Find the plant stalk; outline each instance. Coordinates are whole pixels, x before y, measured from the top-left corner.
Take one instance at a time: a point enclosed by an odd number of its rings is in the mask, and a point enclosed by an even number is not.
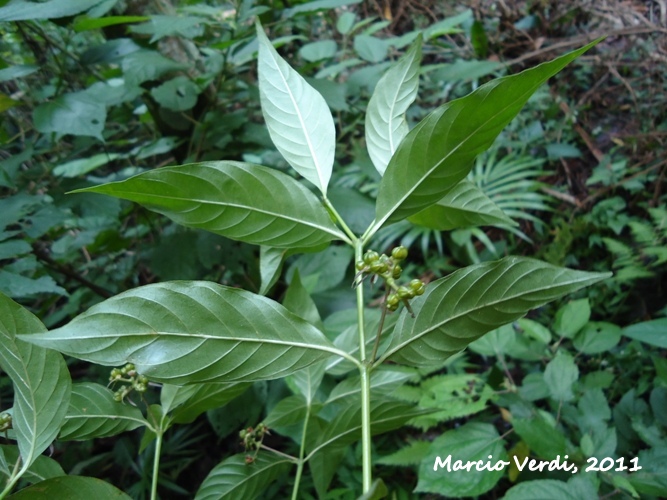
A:
[[[366,493],[370,490],[372,481],[371,442],[370,394],[370,375],[371,367],[366,358],[364,318],[364,308],[363,285],[356,286],[357,302],[357,309],[359,340],[359,353],[361,363],[359,367],[361,382],[361,398],[362,462],[363,492]],[[355,241],[355,261],[362,260],[363,246],[363,242],[359,239]]]
[[[156,435],[156,442],[154,458],[151,491],[151,500],[157,500],[157,489],[159,477],[159,470],[161,450],[164,430],[160,426],[157,430]]]
[[[309,401],[306,413],[303,426],[299,456],[294,486],[292,496],[292,500],[297,500],[300,481],[302,474],[305,462],[304,457],[308,423],[310,415],[311,405]]]

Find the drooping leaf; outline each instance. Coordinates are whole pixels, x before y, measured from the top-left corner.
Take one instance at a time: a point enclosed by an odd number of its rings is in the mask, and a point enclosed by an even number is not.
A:
[[[143,426],[148,424],[141,412],[137,407],[115,401],[111,390],[99,384],[88,382],[73,384],[69,408],[58,439],[67,440],[85,440],[111,436]]]
[[[238,454],[226,459],[215,467],[205,479],[196,494],[195,500],[217,500],[223,498],[230,498],[247,499],[256,498],[266,491],[267,486],[281,476],[287,474],[294,463],[284,457],[261,451],[250,465],[245,462],[245,454]]]
[[[517,225],[514,221],[510,218],[474,184],[465,180],[460,182],[440,200],[435,204],[409,218],[410,222],[432,229],[443,231],[474,226],[491,225]]]
[[[56,133],[59,137],[68,134],[79,136],[91,136],[103,141],[102,133],[104,129],[107,114],[104,104],[94,100],[84,92],[76,92],[59,96],[51,101],[39,105],[33,112],[33,120],[36,129],[43,133]]]
[[[138,372],[158,381],[175,384],[202,382],[226,382],[262,380],[282,377],[338,352],[321,332],[274,301],[246,291],[203,281],[177,281],[143,286],[123,293],[96,305],[64,326],[45,334],[23,335],[22,340],[55,349],[77,358],[108,366],[118,366],[129,362],[135,364]]]
[[[101,479],[90,477],[68,475],[48,479],[23,489],[7,498],[7,500],[33,500],[37,498],[48,498],[52,500],[89,500],[93,498],[108,500],[131,500],[131,497],[109,483]]]
[[[380,80],[376,86],[367,108],[365,120],[365,135],[369,155],[379,173],[383,174],[399,144],[408,133],[408,126],[405,116],[407,109],[415,100],[419,85],[419,70],[421,58],[421,46],[422,40],[420,36],[408,51]]]
[[[492,467],[499,461],[509,462],[508,457],[497,431],[492,425],[479,422],[474,422],[446,432],[432,442],[430,450],[421,464],[419,470],[419,481],[415,490],[419,492],[434,493],[453,498],[478,496],[492,489],[504,474],[503,470],[478,470],[474,467],[469,470],[456,469],[455,465],[458,460],[464,465],[471,461],[491,462]],[[489,455],[493,457],[490,461]]]
[[[193,422],[198,416],[207,411],[223,406],[245,392],[252,385],[248,383],[203,383],[201,384],[191,384],[184,386],[176,386],[168,384],[163,385],[161,393],[161,401],[165,412],[169,412],[173,423],[185,424]]]
[[[315,247],[337,238],[347,239],[334,225],[325,209],[313,194],[298,182],[282,172],[262,166],[230,161],[198,163],[152,170],[122,181],[81,189],[74,192],[96,192],[140,203],[182,225],[202,229],[244,242],[283,248],[300,247]]]
[[[258,23],[257,34],[259,40],[258,73],[260,96],[263,114],[273,142],[277,148],[287,161],[298,173],[318,187],[325,196],[332,171],[335,149],[335,129],[332,116],[324,98],[314,89],[279,55]]]
[[[387,359],[414,366],[427,366],[440,363],[489,331],[520,318],[530,310],[557,298],[609,277],[609,273],[593,273],[561,268],[532,259],[517,257],[509,257],[497,261],[484,263],[467,267],[429,284],[424,295],[413,300],[412,307],[416,316],[414,320],[405,311],[401,314],[394,330],[390,344],[380,361]]]
[[[32,464],[21,477],[22,480],[33,484],[53,477],[64,476],[65,473],[60,464],[53,459],[41,454]],[[3,470],[4,468],[0,466],[0,479],[4,474],[7,478],[14,468],[16,463],[19,458],[19,451],[17,446],[9,445],[0,445],[0,452],[4,457],[7,464],[7,470]]]
[[[45,327],[38,319],[25,309],[4,295],[0,293],[0,367],[12,380],[15,393],[12,420],[24,472],[55,439],[65,418],[71,390],[71,378],[63,357],[57,352],[24,342],[18,338],[18,334],[47,331]],[[31,335],[21,335],[25,339]]]
[[[376,220],[370,231],[372,233],[387,222],[395,222],[421,211],[439,200],[469,173],[477,155],[489,148],[497,136],[520,110],[528,99],[545,81],[598,42],[598,40],[580,49],[515,75],[499,78],[480,87],[468,96],[449,102],[437,109],[421,121],[402,141],[389,164],[380,184],[377,201]]]

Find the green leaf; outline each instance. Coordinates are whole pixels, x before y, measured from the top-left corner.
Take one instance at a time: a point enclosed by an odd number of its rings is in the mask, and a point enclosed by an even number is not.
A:
[[[403,467],[415,465],[419,465],[428,454],[431,448],[431,441],[413,441],[413,442],[393,453],[379,458],[375,462],[382,465],[387,465]]]
[[[167,36],[179,36],[184,38],[191,39],[202,35],[204,30],[204,25],[209,24],[209,20],[203,17],[189,16],[182,17],[173,15],[152,15],[149,21],[138,26],[131,26],[130,31],[134,33],[152,35],[149,43],[154,43]]]
[[[390,394],[396,389],[412,378],[414,374],[399,367],[394,367],[387,366],[383,367],[379,367],[371,372],[370,383],[371,393],[381,393]],[[336,405],[343,404],[351,398],[355,401],[359,401],[361,389],[361,381],[359,375],[346,378],[332,389],[326,402],[326,405]]]
[[[51,478],[24,489],[8,497],[7,500],[34,500],[38,498],[48,498],[51,500],[89,500],[93,498],[108,500],[131,500],[131,497],[107,482],[97,478],[70,475],[66,476]]]
[[[176,112],[185,111],[194,107],[197,102],[197,96],[201,91],[197,85],[188,78],[184,76],[178,76],[152,89],[151,92],[152,97],[163,107]]]
[[[205,479],[196,494],[195,500],[217,500],[223,498],[251,499],[260,497],[266,490],[268,486],[279,477],[287,474],[294,463],[283,457],[270,453],[261,451],[251,465],[245,463],[245,454],[238,454],[226,459],[215,467]]]
[[[491,225],[517,225],[514,221],[510,218],[489,198],[485,195],[483,191],[474,184],[465,180],[460,182],[440,200],[435,204],[409,218],[410,222],[432,229],[443,231],[474,226]]]
[[[374,480],[369,490],[356,500],[381,500],[387,497],[389,493],[388,489],[386,485],[382,479],[379,478]]]
[[[622,334],[627,337],[654,346],[665,349],[667,346],[667,318],[662,318],[654,320],[647,321],[629,326],[623,329]]]
[[[495,471],[484,470],[480,471],[473,466],[470,470],[454,470],[457,461],[461,461],[464,466],[469,461],[481,461],[485,463],[490,462],[492,467],[499,461],[509,462],[502,440],[493,425],[475,422],[446,432],[432,442],[430,451],[422,462],[419,469],[419,480],[415,492],[435,493],[448,497],[457,498],[461,497],[478,496],[492,489],[504,474],[503,470]],[[450,469],[446,466],[448,456],[451,462]],[[446,465],[443,469],[436,456]]]
[[[197,163],[151,170],[122,181],[81,189],[73,192],[96,192],[140,203],[182,225],[202,229],[234,239],[250,243],[284,248],[299,247],[315,247],[337,238],[347,239],[333,224],[327,212],[314,195],[298,182],[282,172],[262,166],[230,161]]]
[[[283,18],[289,18],[299,14],[312,13],[321,10],[327,10],[360,3],[363,0],[314,0],[296,6],[283,11]]]
[[[307,415],[309,403],[305,399],[304,395],[300,394],[297,394],[287,397],[278,402],[271,410],[267,416],[263,419],[263,423],[270,428],[283,427],[303,423]]]
[[[408,126],[405,116],[407,109],[415,100],[419,85],[419,70],[421,58],[422,39],[419,37],[404,56],[384,74],[376,86],[367,108],[365,120],[365,136],[369,155],[379,173],[383,175],[392,156],[403,139],[408,133]]]
[[[58,350],[72,356],[106,366],[118,366],[129,362],[135,364],[138,372],[158,381],[175,384],[202,382],[225,382],[262,380],[283,377],[333,354],[342,354],[314,327],[270,299],[242,290],[202,281],[177,281],[139,287],[116,296],[96,305],[64,326],[46,334],[22,335],[22,340]]]
[[[70,161],[59,165],[53,169],[53,174],[67,178],[74,178],[87,173],[99,167],[107,164],[113,161],[121,155],[117,153],[102,153],[85,158]]]
[[[173,423],[186,424],[193,422],[198,416],[207,411],[222,407],[245,392],[252,385],[248,383],[204,383],[182,386],[176,386],[168,384],[163,385],[161,392],[161,401],[165,412],[170,412]]]
[[[640,493],[657,497],[663,497],[667,496],[667,477],[665,473],[667,469],[667,448],[663,447],[657,447],[646,450],[639,451],[638,456],[638,464],[642,469],[628,476],[628,478],[633,487]]]
[[[557,455],[565,456],[566,448],[566,440],[562,433],[547,421],[540,413],[530,418],[522,418],[514,417],[512,420],[512,425],[515,431],[530,448],[533,451],[541,458],[545,460],[552,460],[556,459]]]
[[[303,285],[297,268],[292,275],[290,284],[283,300],[283,305],[289,310],[298,316],[304,319],[321,331],[325,331],[316,305],[308,292]]]
[[[496,79],[480,87],[468,96],[450,102],[437,109],[419,123],[402,141],[389,164],[380,184],[377,201],[376,221],[371,230],[371,234],[387,222],[396,222],[421,211],[440,199],[470,172],[475,156],[489,148],[502,129],[516,116],[530,96],[547,80],[570,62],[596,44],[598,40],[578,50],[515,75]]]
[[[319,494],[325,491],[338,468],[338,464],[346,447],[360,439],[361,435],[361,410],[359,399],[349,399],[344,406],[339,408],[335,418],[317,433],[310,433],[308,437],[310,441],[307,446],[309,467]],[[380,434],[401,427],[410,419],[424,414],[430,411],[417,408],[411,404],[388,399],[374,398],[371,401],[371,431],[373,435]]]
[[[39,66],[33,65],[14,65],[0,70],[0,82],[12,80],[24,77],[29,75],[39,70]]]
[[[121,64],[126,83],[130,87],[136,86],[146,81],[155,80],[165,73],[173,71],[183,70],[188,69],[186,65],[178,63],[154,51],[144,50],[140,50],[125,55],[122,58]],[[118,47],[113,47],[113,51],[118,50]]]
[[[335,56],[338,49],[336,42],[333,40],[321,40],[315,42],[309,43],[302,46],[299,50],[299,55],[308,62],[316,62],[324,59],[328,59]]]
[[[362,34],[354,37],[354,49],[361,58],[371,63],[379,63],[383,61],[387,58],[389,45],[386,40],[380,39],[366,34]]]
[[[575,337],[573,343],[576,349],[585,354],[597,354],[608,351],[620,343],[621,335],[621,327],[607,322],[588,322],[578,333]]]
[[[85,440],[111,436],[143,426],[149,425],[140,410],[133,406],[115,401],[111,390],[99,384],[88,382],[73,384],[70,402],[64,424],[60,432],[59,439],[64,440]]]
[[[74,31],[79,32],[103,28],[109,26],[113,26],[123,24],[142,22],[149,20],[151,17],[143,16],[111,16],[100,18],[89,18],[82,16],[75,21],[73,27]]]
[[[572,387],[579,377],[579,370],[572,357],[560,350],[556,357],[550,361],[545,370],[544,375],[544,380],[548,387],[552,398],[558,401],[571,401],[574,397]]]
[[[261,286],[259,292],[260,295],[266,295],[276,282],[280,276],[286,254],[289,251],[286,249],[276,248],[265,246],[260,246],[260,264]]]
[[[65,475],[64,471],[58,462],[44,455],[40,455],[32,464],[23,475],[21,479],[32,484],[51,478]],[[4,473],[7,477],[10,471],[14,468],[16,463],[19,459],[19,451],[17,446],[9,445],[0,445],[0,454],[3,454],[8,466],[8,470],[4,471],[0,467],[0,476]]]
[[[414,366],[429,366],[440,363],[489,331],[520,318],[530,310],[557,298],[609,277],[610,274],[593,273],[561,268],[537,260],[518,257],[509,257],[497,261],[484,263],[467,267],[429,284],[424,295],[413,300],[411,304],[417,318],[413,319],[404,311],[399,318],[388,348],[378,362],[390,359],[397,362]]]
[[[7,21],[18,21],[59,18],[73,16],[89,9],[102,2],[104,0],[49,0],[45,2],[31,2],[20,0],[15,0],[0,8],[0,22]]]
[[[59,353],[29,344],[18,339],[17,334],[33,332],[45,332],[46,328],[38,319],[25,309],[4,295],[0,293],[0,367],[12,380],[14,389],[13,426],[22,461],[21,475],[55,439],[65,418],[71,390],[71,380],[65,361]],[[23,339],[32,337],[29,335],[21,335]]]
[[[565,500],[581,500],[585,498],[598,498],[598,494],[590,482],[586,481],[578,483],[572,480],[566,483],[562,481],[548,479],[546,480],[536,480],[523,482],[510,488],[502,499],[505,500],[550,500],[554,499]]]
[[[332,171],[335,149],[335,129],[332,116],[324,98],[316,91],[293,69],[282,59],[264,33],[262,27],[257,23],[257,35],[259,40],[258,73],[260,95],[262,111],[273,143],[287,161],[298,173],[318,187],[325,196]]]
[[[554,324],[554,332],[566,338],[573,338],[589,321],[591,313],[591,309],[587,298],[571,301],[566,304],[557,311]]]
[[[4,293],[9,296],[17,298],[31,297],[41,293],[56,294],[64,296],[68,295],[64,289],[56,284],[55,280],[50,276],[42,276],[36,279],[30,278],[3,270],[0,270],[0,293]]]
[[[68,134],[79,136],[92,136],[104,142],[103,133],[107,114],[104,104],[94,100],[84,92],[77,92],[62,95],[50,101],[39,105],[33,112],[34,127],[41,133],[55,133],[59,137]]]

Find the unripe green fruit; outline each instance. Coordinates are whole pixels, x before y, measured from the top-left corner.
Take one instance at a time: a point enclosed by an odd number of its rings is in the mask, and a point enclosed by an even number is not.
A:
[[[397,291],[396,293],[400,299],[410,299],[414,297],[414,294],[412,290],[404,286],[400,286]]]
[[[376,261],[370,264],[370,271],[376,274],[381,274],[387,271],[388,269],[388,265],[386,262]]]
[[[398,296],[396,294],[392,293],[387,298],[386,302],[388,307],[393,306],[398,306],[400,300]]]
[[[377,261],[379,258],[379,254],[374,251],[370,250],[365,253],[363,257],[363,261],[367,264],[370,264]]]
[[[392,251],[392,258],[398,261],[404,260],[408,255],[408,250],[403,246],[398,246],[400,247],[395,247]]]
[[[393,269],[392,270],[392,277],[395,279],[401,278],[400,277],[402,273],[402,268],[398,265],[394,265]]]
[[[361,271],[365,269],[366,267],[366,263],[362,260],[358,260],[355,265],[356,269],[359,271]]]
[[[409,285],[415,296],[417,296],[422,295],[425,291],[425,285],[421,280],[417,279],[413,279],[410,283]]]

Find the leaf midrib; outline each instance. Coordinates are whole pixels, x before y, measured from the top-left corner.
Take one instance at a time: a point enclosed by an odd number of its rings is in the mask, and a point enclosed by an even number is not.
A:
[[[403,342],[393,349],[386,352],[380,357],[376,363],[377,366],[401,349],[428,334],[440,328],[450,322],[463,316],[480,310],[489,307],[499,304],[508,300],[513,300],[527,293],[521,293],[515,295],[486,303],[481,306],[476,306],[449,317],[442,321],[436,324],[432,324],[431,327],[418,334],[412,336],[407,340]],[[548,286],[535,289],[531,289],[528,293],[538,293],[555,287],[553,286]],[[573,280],[569,282],[560,283],[556,286],[562,286],[579,282],[584,281],[591,278],[586,278],[579,280]],[[469,288],[473,286],[478,281],[476,280]],[[478,280],[485,276],[481,275]],[[537,271],[534,269],[529,272]],[[520,277],[525,276],[525,274]]]
[[[157,194],[150,194],[151,197],[180,201],[194,202],[202,204],[225,206],[233,208],[243,209],[252,212],[256,212],[299,224],[318,229],[335,236],[339,239],[343,239],[343,234],[334,229],[316,224],[304,219],[297,219],[283,214],[270,212],[270,211],[237,203],[219,202],[194,198],[169,196]],[[122,192],[131,195],[139,195],[145,198],[147,193],[125,190]]]

